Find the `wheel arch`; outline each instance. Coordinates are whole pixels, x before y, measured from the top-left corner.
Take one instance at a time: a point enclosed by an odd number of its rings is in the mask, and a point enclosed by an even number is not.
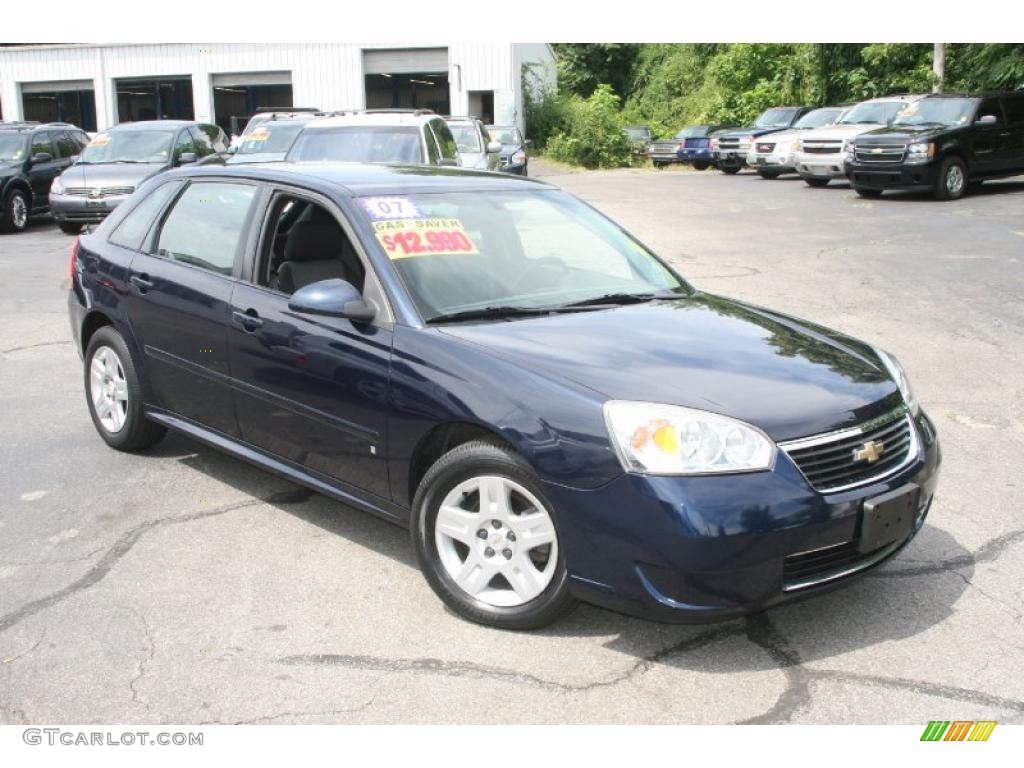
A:
[[[83,319],[80,334],[80,341],[81,351],[84,355],[93,336],[100,328],[107,326],[116,327],[112,319],[102,311],[93,309],[89,311]]]
[[[13,190],[18,190],[22,192],[26,195],[29,211],[33,206],[33,197],[31,187],[27,180],[21,176],[16,176],[8,180],[3,189],[3,197],[4,201]]]
[[[494,443],[518,455],[523,456],[513,444],[498,432],[481,424],[467,421],[453,420],[434,425],[417,443],[410,458],[407,493],[409,502],[413,500],[424,477],[432,465],[445,454],[460,445],[478,440]]]

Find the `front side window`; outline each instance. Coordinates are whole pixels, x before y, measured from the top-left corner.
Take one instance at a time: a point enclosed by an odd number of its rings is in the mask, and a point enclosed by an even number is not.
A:
[[[245,184],[214,182],[197,182],[190,185],[180,196],[164,221],[157,243],[158,255],[225,275],[231,274],[247,217],[255,195],[256,188]]]
[[[91,164],[116,163],[165,163],[169,160],[174,133],[170,131],[144,130],[134,130],[126,129],[96,134],[81,153],[81,162]]]
[[[683,281],[618,226],[568,194],[558,191],[537,192],[441,193],[359,199],[374,230],[377,243],[394,266],[424,318],[428,320],[459,312],[505,307],[531,310],[599,299],[610,294],[638,296],[685,292]]]
[[[154,190],[131,211],[117,226],[110,236],[109,241],[114,244],[134,250],[140,249],[144,239],[157,215],[163,208],[165,204],[177,191],[181,186],[182,182],[175,181],[161,185]]]
[[[1004,106],[1008,121],[1011,125],[1020,126],[1024,125],[1024,96],[1011,96],[1004,99]]]
[[[25,160],[28,143],[26,135],[17,133],[0,133],[0,161],[21,161]]]
[[[510,126],[490,126],[488,130],[493,138],[504,145],[517,145],[522,144],[522,137],[517,127]]]
[[[1000,100],[995,98],[991,98],[983,101],[980,105],[974,117],[975,121],[987,116],[994,117],[1000,123],[1004,122],[1004,117]]]
[[[483,151],[480,141],[479,135],[474,125],[466,123],[447,123],[449,128],[457,146],[458,152],[479,153]]]
[[[199,157],[205,157],[216,153],[216,151],[211,140],[207,134],[202,131],[199,127],[192,127],[189,130],[197,148],[197,153]]]
[[[892,124],[897,125],[927,125],[950,126],[964,125],[969,121],[977,103],[976,99],[962,98],[925,98],[907,105],[898,114]]]
[[[791,124],[796,112],[794,109],[775,108],[766,110],[755,121],[754,126],[758,128],[783,128],[787,127]]]
[[[850,125],[872,124],[885,125],[890,123],[903,109],[908,108],[907,102],[899,101],[885,101],[883,102],[863,102],[853,107],[839,120],[839,124]]]
[[[302,131],[286,158],[291,161],[308,162],[326,161],[335,162],[392,163],[423,164],[423,155],[419,129],[415,126],[391,126],[351,125]]]
[[[195,138],[189,130],[185,129],[180,134],[175,144],[174,153],[174,161],[179,162],[183,154],[190,153],[199,156],[199,149],[196,144]]]

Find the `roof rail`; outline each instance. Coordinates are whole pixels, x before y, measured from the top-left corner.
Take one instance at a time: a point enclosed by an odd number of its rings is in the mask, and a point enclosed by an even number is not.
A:
[[[304,107],[271,106],[273,107],[260,107],[256,109],[254,114],[279,113],[295,113],[304,112],[319,113],[321,112],[320,108]]]
[[[432,115],[436,114],[433,110],[427,109],[395,108],[377,108],[373,109],[354,110],[367,114],[401,114],[424,115]]]

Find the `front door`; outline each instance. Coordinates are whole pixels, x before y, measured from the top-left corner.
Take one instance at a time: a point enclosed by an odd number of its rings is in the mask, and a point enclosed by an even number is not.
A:
[[[135,333],[146,357],[146,372],[155,405],[227,435],[237,436],[238,432],[229,380],[227,332],[236,265],[245,244],[248,221],[258,187],[249,183],[196,181],[187,186],[164,217],[148,250],[137,255],[131,264],[129,316],[133,318]]]
[[[392,339],[391,325],[379,319],[368,323],[294,313],[288,307],[289,296],[303,286],[325,279],[343,278],[362,290],[368,280],[366,267],[334,213],[311,199],[281,192],[272,201],[252,282],[240,282],[232,296],[232,320],[229,334],[230,358],[241,436],[246,442],[322,475],[386,499],[390,497],[386,471],[386,410]]]

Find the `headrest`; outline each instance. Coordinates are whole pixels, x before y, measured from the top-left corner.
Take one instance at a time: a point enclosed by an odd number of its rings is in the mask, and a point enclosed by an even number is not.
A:
[[[286,261],[301,262],[322,260],[338,258],[342,252],[345,238],[337,223],[331,222],[298,222],[290,231],[285,245],[284,256]]]

